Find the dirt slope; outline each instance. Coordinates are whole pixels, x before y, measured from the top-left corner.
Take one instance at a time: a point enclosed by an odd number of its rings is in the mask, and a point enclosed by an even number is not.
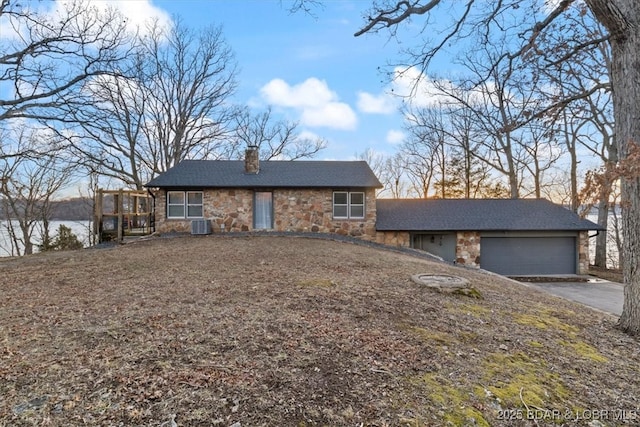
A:
[[[112,248],[37,255],[29,258],[0,260],[0,426],[69,425],[169,426],[173,418],[178,426],[434,425],[640,425],[640,343],[615,330],[613,318],[492,275],[454,267],[403,254],[348,243],[292,237],[185,237],[151,240]],[[468,279],[483,299],[434,291],[412,283],[410,276],[417,273],[454,274]]]

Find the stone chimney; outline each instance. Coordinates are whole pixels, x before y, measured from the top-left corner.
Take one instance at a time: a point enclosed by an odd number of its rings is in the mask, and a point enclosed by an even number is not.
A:
[[[259,174],[259,151],[258,146],[254,145],[249,145],[245,153],[245,173],[250,174]]]

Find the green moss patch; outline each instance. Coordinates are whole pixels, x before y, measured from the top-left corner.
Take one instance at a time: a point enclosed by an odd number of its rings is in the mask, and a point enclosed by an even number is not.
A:
[[[454,426],[470,425],[481,426],[490,426],[490,424],[479,410],[472,406],[473,396],[469,393],[464,392],[462,387],[451,384],[450,380],[435,373],[434,372],[410,378],[410,383],[423,389],[426,398],[438,406],[440,409],[438,416],[442,421],[443,425]],[[413,420],[419,425],[420,420]]]
[[[548,329],[561,331],[569,333],[577,333],[579,329],[574,326],[565,323],[547,311],[542,311],[535,314],[518,314],[514,315],[515,322],[521,325],[530,326],[540,329],[548,330]]]
[[[573,352],[581,357],[600,363],[604,363],[610,360],[598,352],[598,350],[583,341],[577,339],[573,341],[558,341],[558,344],[565,347],[569,347]]]
[[[315,279],[308,279],[298,282],[298,286],[311,287],[318,287],[325,288],[334,287],[338,284],[333,280],[329,279],[313,278]]]
[[[477,304],[453,304],[446,307],[450,311],[457,312],[483,319],[493,314],[492,310],[484,306]]]
[[[465,296],[476,299],[485,299],[480,291],[473,287],[469,287],[467,288],[462,288],[456,289],[452,291],[452,294],[457,295]]]
[[[410,333],[416,335],[423,341],[427,343],[432,343],[436,345],[445,346],[451,346],[457,342],[456,338],[452,335],[449,334],[420,327],[412,326],[407,329]]]
[[[532,359],[523,352],[513,354],[507,354],[495,353],[486,358],[482,366],[485,376],[486,389],[490,391],[499,401],[502,408],[516,408],[537,407],[551,409],[561,409],[571,395],[559,375],[547,368],[545,361]]]

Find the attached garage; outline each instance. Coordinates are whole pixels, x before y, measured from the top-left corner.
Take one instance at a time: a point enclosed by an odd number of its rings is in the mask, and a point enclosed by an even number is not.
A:
[[[440,256],[443,260],[469,266],[478,267],[504,275],[514,276],[588,274],[588,256],[589,232],[602,230],[597,224],[581,218],[575,213],[561,206],[544,199],[378,199],[376,204],[377,214],[376,228],[380,241],[386,241],[387,234],[394,237],[396,242]],[[397,236],[406,236],[403,240]]]
[[[480,267],[490,271],[509,276],[550,275],[576,274],[576,269],[578,260],[576,236],[518,236],[500,237],[481,234],[481,246]]]

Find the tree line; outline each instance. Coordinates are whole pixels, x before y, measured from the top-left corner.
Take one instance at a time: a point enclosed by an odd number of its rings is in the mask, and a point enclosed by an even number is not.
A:
[[[86,197],[72,197],[74,198],[62,199],[57,199],[51,202],[51,212],[50,219],[60,221],[86,221],[91,219],[93,214],[93,199]],[[0,200],[0,220],[8,220],[12,219],[10,212],[5,210],[4,202]]]
[[[535,44],[527,54],[513,56],[510,52],[519,46],[506,29],[495,36],[479,32],[473,33],[474,41],[480,41],[473,50],[463,49],[450,57],[456,71],[443,75],[429,76],[416,65],[421,58],[414,56],[411,65],[395,66],[391,71],[393,79],[411,78],[414,82],[413,93],[402,104],[406,137],[394,154],[382,156],[370,151],[359,155],[374,165],[385,186],[382,194],[389,197],[458,198],[546,198],[562,204],[583,216],[597,207],[599,225],[605,229],[612,228],[615,236],[619,236],[618,222],[609,225],[609,219],[617,214],[609,207],[620,203],[620,182],[613,172],[618,161],[613,112],[611,75],[611,50],[606,33],[584,3],[578,3],[564,11],[562,17],[550,23],[548,30],[538,36]],[[596,237],[595,265],[605,267],[612,262],[607,255],[607,243],[616,245],[616,253],[622,254],[621,239],[608,240],[605,232]],[[513,31],[525,32],[528,25],[535,25],[517,8],[514,13],[500,9],[502,24]],[[620,266],[622,259],[614,259],[614,265]],[[588,39],[591,43],[588,49],[582,46]]]

